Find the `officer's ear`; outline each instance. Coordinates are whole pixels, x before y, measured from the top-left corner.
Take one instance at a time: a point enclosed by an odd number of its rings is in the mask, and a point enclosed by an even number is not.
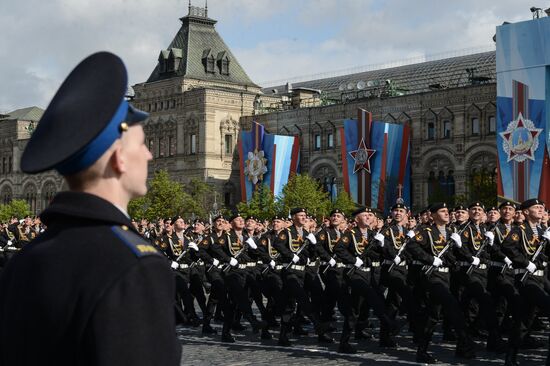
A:
[[[119,175],[125,173],[127,170],[127,164],[126,159],[123,153],[123,147],[120,139],[115,141],[115,142],[111,148],[112,152],[109,163],[113,171]]]

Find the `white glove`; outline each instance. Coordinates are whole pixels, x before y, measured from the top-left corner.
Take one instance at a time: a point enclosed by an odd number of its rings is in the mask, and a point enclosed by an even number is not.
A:
[[[550,241],[550,228],[548,229],[544,232],[542,236],[546,239]]]
[[[525,268],[531,273],[535,272],[537,268],[535,264],[531,262],[529,262],[528,266]]]
[[[11,240],[8,240],[7,245],[10,246],[13,244]]]
[[[150,233],[149,232],[145,232],[144,235],[147,239],[150,238]]]
[[[380,233],[377,233],[374,237],[374,239],[378,241],[379,242],[381,247],[385,246],[384,245],[385,236]]]
[[[512,261],[507,257],[504,258],[504,262],[505,262],[507,266],[511,266],[512,265]]]
[[[330,266],[333,267],[336,265],[336,262],[334,258],[331,258],[328,263],[329,263]]]
[[[235,266],[238,264],[237,258],[236,260],[234,257],[232,257],[229,262],[230,266],[234,267]]]
[[[437,267],[441,266],[443,262],[442,261],[439,257],[434,257],[433,264],[433,266]]]
[[[359,258],[357,256],[356,260],[355,265],[354,263],[355,267],[357,267],[358,268],[362,266],[363,265],[363,261]]]
[[[494,240],[494,233],[490,231],[486,231],[488,232],[485,232],[485,237],[487,238],[489,246],[493,246]]]
[[[455,243],[458,248],[461,248],[462,246],[462,241],[460,235],[457,233],[452,233],[451,236],[451,238]]]
[[[249,246],[249,247],[253,249],[257,249],[257,246],[253,238],[249,237],[246,241],[246,242]]]
[[[401,262],[401,258],[398,256],[396,256],[393,261],[394,261],[395,265],[399,265]]]
[[[298,255],[294,254],[293,259],[292,257],[292,262],[296,264],[297,263],[299,262],[300,258]]]
[[[317,242],[315,235],[313,233],[309,233],[307,236],[307,238],[310,242],[311,244],[315,245]]]
[[[474,256],[473,257],[472,256],[473,260],[471,264],[474,266],[478,266],[480,263],[480,259],[478,257]]]
[[[219,260],[215,258],[213,260],[213,265],[217,267],[219,264]]]
[[[269,266],[273,269],[275,268],[276,264],[272,259],[269,263]]]
[[[191,242],[188,244],[188,248],[193,249],[195,251],[199,251],[199,249],[196,243],[192,242]]]
[[[408,238],[412,238],[415,237],[415,234],[413,230],[409,230],[406,235],[407,235]]]
[[[176,269],[180,266],[179,265],[176,261],[172,261],[171,266],[172,269]]]

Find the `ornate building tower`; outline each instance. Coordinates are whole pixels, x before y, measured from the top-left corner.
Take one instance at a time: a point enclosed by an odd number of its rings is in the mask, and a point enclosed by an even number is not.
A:
[[[255,97],[260,91],[260,87],[253,83],[215,29],[216,21],[208,17],[207,8],[194,7],[190,5],[188,15],[180,19],[181,27],[168,47],[159,52],[157,65],[146,82],[134,85],[135,97],[133,101],[139,108],[149,112],[151,117],[145,122],[146,141],[155,159],[150,166],[150,176],[158,169],[166,169],[173,178],[184,184],[194,177],[213,185],[216,190],[223,193],[223,203],[227,206],[236,204],[240,198],[235,195],[238,191],[238,174],[232,172],[239,171],[235,151],[239,130],[239,118],[252,114]]]

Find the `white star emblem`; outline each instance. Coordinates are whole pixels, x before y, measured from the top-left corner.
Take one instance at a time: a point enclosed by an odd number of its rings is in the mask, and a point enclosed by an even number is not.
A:
[[[363,139],[362,138],[357,150],[349,152],[349,153],[355,161],[354,169],[353,174],[362,169],[363,169],[370,173],[371,173],[370,164],[370,158],[375,154],[376,150],[371,149],[367,149]]]
[[[535,161],[534,154],[539,145],[538,137],[542,132],[544,130],[535,127],[534,123],[530,120],[524,118],[520,112],[517,119],[510,122],[507,127],[506,131],[499,133],[503,140],[503,150],[508,154],[507,162],[513,161],[522,162],[528,159]]]

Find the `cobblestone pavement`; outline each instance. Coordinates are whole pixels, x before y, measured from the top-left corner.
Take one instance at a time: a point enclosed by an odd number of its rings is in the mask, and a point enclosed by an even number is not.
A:
[[[263,341],[249,331],[239,332],[232,332],[236,339],[236,343],[228,344],[220,342],[221,325],[213,322],[212,326],[218,330],[218,335],[201,336],[201,327],[178,327],[177,334],[182,343],[182,360],[181,365],[225,365],[235,366],[254,365],[350,365],[417,365],[415,358],[416,349],[412,341],[410,333],[403,331],[397,338],[400,347],[393,349],[387,349],[379,348],[375,340],[370,340],[357,342],[352,340],[352,344],[358,349],[358,353],[354,355],[342,355],[337,353],[337,344],[323,345],[318,345],[310,325],[305,327],[310,332],[309,336],[290,338],[294,345],[290,348],[278,347],[276,339],[276,330],[271,331],[274,336],[273,340]],[[441,334],[436,333],[429,351],[440,360],[440,365],[502,365],[504,356],[484,351],[481,346],[476,360],[461,360],[454,357],[454,344],[440,342]],[[522,366],[545,365],[546,348],[542,349],[520,351],[518,360]],[[534,336],[543,339],[543,333],[539,332]],[[339,338],[339,333],[331,333],[335,339]]]

